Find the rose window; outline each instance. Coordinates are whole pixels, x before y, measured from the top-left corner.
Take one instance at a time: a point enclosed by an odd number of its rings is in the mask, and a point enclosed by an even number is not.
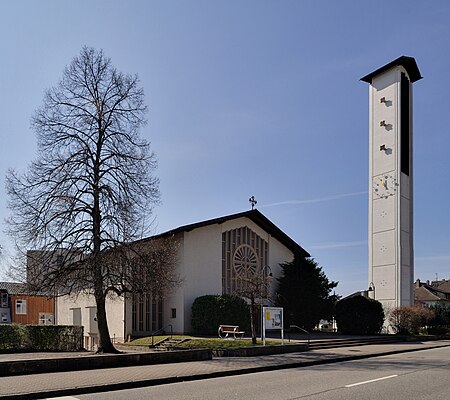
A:
[[[246,277],[255,275],[258,265],[258,258],[254,250],[251,246],[245,244],[238,247],[235,252],[233,258],[233,262],[234,268],[238,276],[242,277]]]

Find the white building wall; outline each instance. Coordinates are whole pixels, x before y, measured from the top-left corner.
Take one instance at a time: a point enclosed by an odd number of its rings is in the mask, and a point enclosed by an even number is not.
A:
[[[269,247],[269,263],[273,276],[271,283],[271,295],[273,300],[276,300],[276,296],[275,292],[277,288],[278,282],[277,278],[280,278],[282,270],[279,264],[287,263],[293,261],[294,255],[293,253],[276,239],[270,236]]]
[[[191,308],[194,301],[197,297],[210,294],[222,294],[222,232],[220,225],[210,225],[185,233],[184,238],[183,267],[184,276],[183,289],[183,312],[184,322],[183,327],[185,332],[191,332]]]
[[[85,339],[90,338],[98,338],[98,329],[96,319],[96,306],[94,296],[81,294],[77,296],[65,296],[57,298],[57,306],[55,311],[58,325],[72,325],[77,322],[81,313],[81,325],[83,326]],[[106,312],[109,330],[111,339],[117,342],[124,342],[124,303],[123,298],[113,297],[115,298],[108,298],[106,302]],[[85,340],[85,344],[92,343],[98,343],[98,341],[91,341]],[[89,350],[93,350],[91,347]]]
[[[387,313],[395,307],[412,304],[413,261],[412,228],[413,219],[412,208],[412,161],[410,161],[409,177],[401,171],[401,73],[408,75],[404,67],[396,66],[373,78],[369,91],[369,149],[369,261],[369,285],[375,287],[375,298],[383,304]],[[410,140],[409,159],[412,160],[412,85],[410,85]],[[387,178],[387,191],[382,187]]]
[[[174,288],[172,292],[166,295],[163,308],[163,327],[172,326],[173,333],[184,333],[184,288],[187,274],[185,268],[184,261],[184,235],[180,234],[174,239],[178,241],[178,261],[177,272],[182,281],[180,287]],[[172,310],[175,310],[176,316],[174,319],[172,316]]]
[[[176,332],[191,332],[191,308],[195,298],[206,295],[222,294],[222,233],[234,229],[246,226],[269,243],[269,266],[273,275],[271,283],[271,294],[274,294],[281,269],[278,264],[292,261],[293,253],[278,241],[252,221],[246,217],[227,221],[221,224],[208,225],[185,233],[180,254],[180,265],[179,270],[183,283],[176,293],[166,300],[166,318],[173,306],[177,306],[177,320],[170,319]]]
[[[177,271],[181,280],[181,285],[168,294],[164,300],[163,313],[163,326],[168,331],[168,324],[172,325],[173,333],[191,333],[191,308],[195,298],[206,295],[222,294],[222,233],[241,227],[247,226],[268,243],[268,261],[273,277],[271,281],[271,293],[273,297],[281,271],[279,264],[292,261],[293,253],[276,239],[248,218],[238,218],[219,224],[206,225],[190,231],[179,234],[175,238],[178,242],[178,262]],[[92,313],[91,308],[96,306],[93,296],[80,295],[76,298],[61,297],[57,300],[57,310],[58,324],[73,324],[73,309],[79,308],[81,313],[81,320],[87,337],[96,335],[95,326],[92,322]],[[125,341],[132,330],[132,309],[131,300],[114,299],[107,302],[107,316],[111,337],[115,337],[117,341]],[[173,309],[176,315],[173,319]]]

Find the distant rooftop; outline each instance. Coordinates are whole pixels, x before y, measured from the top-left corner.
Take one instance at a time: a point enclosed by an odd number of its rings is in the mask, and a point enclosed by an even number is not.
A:
[[[0,282],[0,291],[6,291],[8,294],[13,295],[30,295],[45,296],[49,296],[49,293],[39,292],[33,292],[29,290],[27,284],[23,283],[11,282]]]

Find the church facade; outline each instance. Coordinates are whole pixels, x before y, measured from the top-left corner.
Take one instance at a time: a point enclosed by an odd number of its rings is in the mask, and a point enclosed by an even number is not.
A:
[[[308,252],[289,237],[258,210],[248,211],[188,225],[145,239],[141,242],[158,240],[170,237],[178,243],[177,271],[182,283],[170,293],[161,302],[148,295],[138,295],[108,300],[107,315],[111,337],[117,341],[125,340],[129,337],[146,336],[159,329],[169,330],[171,326],[174,333],[191,333],[191,305],[197,297],[212,294],[231,294],[236,292],[243,274],[253,274],[256,278],[270,271],[269,291],[273,294],[276,289],[277,279],[280,275],[280,264],[292,261],[295,255],[309,256]],[[87,348],[95,347],[97,338],[96,313],[94,298],[85,296],[79,296],[76,298],[62,297],[57,300],[57,324],[83,325],[85,329],[85,344]]]

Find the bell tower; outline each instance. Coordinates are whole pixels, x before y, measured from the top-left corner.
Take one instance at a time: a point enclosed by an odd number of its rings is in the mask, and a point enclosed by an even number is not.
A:
[[[413,305],[414,254],[413,249],[413,130],[412,83],[422,78],[414,58],[402,56],[360,79],[369,83],[369,227],[368,236],[369,288],[371,296],[382,303],[386,311],[396,307]]]

